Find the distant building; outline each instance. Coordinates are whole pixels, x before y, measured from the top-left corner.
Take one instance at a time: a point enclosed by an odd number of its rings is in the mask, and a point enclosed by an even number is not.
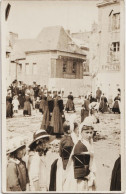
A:
[[[74,33],[71,34],[72,38],[78,43],[81,49],[83,49],[84,48],[87,55],[87,59],[83,64],[83,71],[84,87],[85,93],[90,92],[92,92],[94,86],[91,84],[93,84],[92,79],[92,75],[96,73],[94,72],[97,72],[98,66],[98,45],[99,37],[98,28],[98,24],[96,24],[95,21],[92,25],[91,31],[87,31]]]
[[[69,34],[65,31],[63,27],[59,26],[52,27],[48,27],[43,29],[35,40],[17,40],[14,45],[13,50],[11,54],[11,67],[13,62],[16,66],[16,79],[23,82],[27,84],[31,84],[35,81],[41,85],[47,85],[51,89],[56,88],[59,90],[64,87],[66,96],[71,90],[75,96],[79,95],[83,86],[83,62],[86,61],[86,53],[81,49],[79,47],[72,39]],[[13,74],[13,72],[10,73]]]
[[[120,24],[121,12],[120,5],[120,1],[118,0],[100,0],[98,5],[97,5],[99,13],[98,23],[99,25],[99,39],[98,43],[99,47],[98,52],[98,70],[94,76],[93,79],[94,87],[93,87],[96,92],[98,85],[109,99],[114,98],[115,95],[117,95],[117,89],[121,87],[121,74],[120,51],[120,28],[121,30]]]

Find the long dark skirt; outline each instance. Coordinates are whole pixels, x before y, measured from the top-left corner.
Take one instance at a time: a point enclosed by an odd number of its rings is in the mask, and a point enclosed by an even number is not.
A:
[[[58,106],[56,107],[54,107],[51,120],[51,125],[53,128],[53,133],[56,134],[63,134],[63,128],[62,113],[60,111]]]
[[[31,103],[29,101],[25,101],[24,106],[23,115],[31,115]]]
[[[42,99],[39,106],[39,111],[43,113],[41,114],[43,114],[45,110],[46,102],[44,99]]]
[[[81,122],[83,122],[85,118],[89,116],[89,111],[87,110],[81,109]]]
[[[115,101],[113,106],[112,111],[115,113],[116,112],[120,113],[119,102],[117,101]]]
[[[6,117],[8,118],[12,118],[13,116],[13,106],[10,102],[6,102]]]
[[[68,98],[66,105],[66,111],[74,111],[75,109],[73,100],[69,99]]]
[[[50,122],[50,115],[48,106],[45,106],[45,110],[43,116],[42,123],[40,128],[43,129],[47,130],[49,126]]]
[[[121,191],[121,157],[119,157],[115,162],[112,172],[111,182],[110,187],[110,191]]]
[[[107,103],[106,103],[103,101],[101,101],[99,107],[99,111],[103,113],[105,112],[109,112],[108,108]]]

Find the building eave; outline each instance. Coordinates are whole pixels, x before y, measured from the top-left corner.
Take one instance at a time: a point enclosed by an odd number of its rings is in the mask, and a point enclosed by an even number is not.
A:
[[[58,50],[39,50],[35,51],[26,51],[25,53],[27,54],[34,53],[47,52],[53,52],[51,51],[55,52],[53,51],[58,52],[56,51],[63,52],[73,54],[84,56],[86,57],[86,54],[79,53],[66,51]]]
[[[101,2],[103,3],[99,3],[95,6],[99,7],[102,7],[115,4],[121,4],[118,2]]]

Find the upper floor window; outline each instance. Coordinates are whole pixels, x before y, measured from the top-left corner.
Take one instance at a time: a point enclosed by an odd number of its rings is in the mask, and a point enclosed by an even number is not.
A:
[[[29,63],[25,63],[25,72],[28,76],[29,72]]]
[[[116,30],[120,29],[120,13],[115,13],[114,15],[113,13],[112,20],[112,30]]]
[[[63,73],[66,73],[67,71],[67,63],[65,61],[63,64]]]
[[[35,63],[33,63],[33,70],[32,68],[33,75],[37,74],[37,64]]]
[[[113,42],[110,47],[109,49],[110,49],[109,53],[108,54],[108,62],[113,62],[117,61],[118,63],[120,55],[120,54],[119,50],[120,52],[120,42]]]
[[[113,42],[112,44],[112,48],[113,52],[118,52],[120,49],[120,42]]]

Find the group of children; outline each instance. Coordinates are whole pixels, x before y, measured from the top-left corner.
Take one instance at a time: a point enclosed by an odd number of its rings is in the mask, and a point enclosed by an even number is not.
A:
[[[70,125],[67,120],[63,125],[64,135],[60,141],[59,150],[59,157],[54,160],[50,167],[47,167],[49,162],[51,159],[51,153],[49,156],[47,162],[47,156],[49,144],[51,140],[51,137],[45,130],[41,129],[37,131],[33,134],[33,139],[28,146],[29,150],[28,159],[26,163],[23,159],[26,153],[26,144],[22,141],[15,141],[11,139],[11,146],[9,145],[7,152],[8,161],[7,162],[7,191],[27,191],[25,190],[34,191],[85,191],[92,190],[95,186],[95,175],[96,171],[95,166],[93,146],[93,127],[91,122],[84,122],[80,124],[80,128],[75,121],[73,130],[71,131]]]

